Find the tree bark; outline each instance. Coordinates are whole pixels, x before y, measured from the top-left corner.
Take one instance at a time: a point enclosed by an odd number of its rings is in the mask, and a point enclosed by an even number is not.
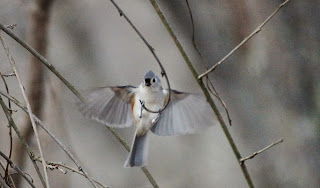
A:
[[[37,51],[41,54],[46,57],[47,55],[48,33],[50,13],[50,9],[53,2],[53,0],[36,0],[32,8],[31,13],[31,23],[30,23],[28,40],[30,45]],[[33,113],[37,116],[41,118],[43,106],[44,102],[43,101],[45,92],[44,81],[44,68],[37,58],[30,54],[29,67],[29,73],[28,71],[29,80],[26,86],[28,97]],[[23,145],[17,142],[16,152],[14,152],[17,160],[18,165],[23,169],[26,161],[24,153]],[[33,131],[29,117],[25,115],[24,119],[23,132],[22,132],[28,142],[33,137]],[[21,187],[21,178],[17,178],[15,182],[17,187]]]

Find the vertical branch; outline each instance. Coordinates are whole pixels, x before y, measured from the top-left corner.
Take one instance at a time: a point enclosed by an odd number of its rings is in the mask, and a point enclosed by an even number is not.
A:
[[[32,126],[36,139],[38,147],[42,160],[45,160],[43,155],[43,151],[41,147],[41,146],[37,129],[35,122],[32,116],[33,113],[32,112],[30,104],[27,97],[19,75],[16,68],[14,60],[10,53],[8,48],[6,45],[2,35],[0,33],[0,39],[3,46],[7,55],[12,68],[15,74],[25,101],[29,113],[29,117],[31,121]],[[43,166],[44,174],[46,182],[46,187],[49,188],[50,188],[47,171],[46,170],[46,164],[42,162]]]
[[[211,94],[213,94],[220,102],[224,109],[225,109],[226,113],[229,123],[230,127],[231,125],[232,121],[228,110],[225,103],[221,98],[213,85],[213,83],[209,77],[207,75],[206,78],[206,86]],[[206,68],[207,69],[209,68],[208,64],[202,54],[196,43],[195,38],[195,26],[192,13],[188,0],[186,0],[186,2],[190,17],[192,25],[192,42],[195,49],[198,53],[202,61]]]
[[[32,54],[42,63],[53,73],[62,81],[64,85],[68,87],[68,89],[82,101],[84,101],[84,99],[79,92],[65,77],[61,75],[53,65],[33,48],[28,44],[24,41],[22,40],[9,30],[2,24],[0,22],[0,29],[4,31],[6,33],[13,39],[16,41],[27,50]],[[122,140],[121,145],[122,143],[125,148],[127,144],[128,145],[123,139],[114,129],[110,128],[109,129],[117,139]],[[79,166],[79,170],[83,172],[90,181],[93,186],[96,187],[95,183],[91,180],[86,171]]]
[[[28,155],[31,160],[40,179],[43,186],[46,187],[45,182],[40,172],[39,168],[33,158],[34,156],[34,155],[26,141],[22,134],[20,132],[18,128],[13,120],[9,110],[2,99],[1,95],[0,97],[0,104],[5,114],[10,126],[13,128],[22,144],[24,145],[24,149],[26,150]]]
[[[12,146],[13,142],[12,133],[12,128],[9,124],[9,132],[10,142],[9,155],[9,159],[11,159],[12,155]],[[1,72],[0,71],[0,75],[2,79],[5,86],[6,91],[9,95],[9,88],[5,79]],[[9,173],[8,175],[9,168],[9,164],[8,161],[5,169],[5,175],[4,179],[6,180],[9,179]],[[10,111],[10,115],[11,113],[12,115],[11,102],[8,98],[8,106]]]
[[[36,0],[33,4],[33,8],[31,12],[31,21],[29,31],[29,40],[31,45],[40,53],[46,55],[47,53],[48,33],[50,13],[50,10],[53,0]],[[30,76],[29,80],[26,86],[27,90],[27,94],[31,107],[33,113],[40,117],[43,109],[45,89],[44,88],[44,71],[43,66],[35,56],[31,56],[29,62],[29,71],[28,75]],[[33,130],[28,116],[24,116],[24,123],[22,132],[28,142],[32,138],[33,134]],[[16,148],[16,156],[19,156],[18,165],[23,168],[25,165],[25,161],[23,155],[24,150],[21,148],[23,147],[20,143]],[[20,178],[17,180],[17,184],[19,187]]]
[[[31,187],[36,188],[35,186],[24,173],[25,172],[21,172],[23,171],[11,161],[9,157],[8,157],[3,153],[0,151],[0,156],[4,158],[10,165],[10,166],[16,170],[19,174],[20,175],[28,182]]]
[[[155,0],[150,0],[150,4],[151,3],[162,22],[170,35],[175,43],[177,47],[184,59],[194,77],[197,81],[205,96],[207,100],[214,112],[223,130],[232,149],[239,163],[241,169],[248,185],[250,187],[254,187],[254,186],[249,173],[245,165],[246,164],[240,165],[240,163],[241,155],[224,121],[216,105],[210,95],[202,80],[198,78],[198,74],[194,67],[193,66],[189,58],[183,48],[181,44],[174,33],[168,22],[164,16],[158,5]]]
[[[57,138],[48,128],[38,117],[33,114],[32,115],[35,121],[44,131],[48,133],[48,134],[59,146],[68,156],[78,168],[79,172],[81,172],[83,176],[87,178],[94,187],[97,187],[94,182],[98,183],[90,177],[89,178],[88,172],[82,167],[78,161],[74,156],[70,150]],[[5,97],[14,103],[19,107],[26,113],[28,114],[29,113],[26,107],[16,99],[13,97],[7,94],[6,94],[0,90],[0,95],[1,95]],[[127,145],[126,145],[126,146],[130,147]],[[1,100],[1,96],[0,97]]]

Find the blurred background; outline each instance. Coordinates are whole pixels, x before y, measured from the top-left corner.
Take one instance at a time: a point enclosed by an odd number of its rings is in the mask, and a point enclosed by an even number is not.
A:
[[[255,36],[244,45],[210,75],[215,87],[226,104],[230,113],[233,125],[228,127],[243,157],[247,156],[281,138],[284,142],[246,162],[249,172],[256,187],[318,187],[320,183],[320,49],[320,1],[291,1]],[[160,70],[151,53],[134,31],[109,1],[87,0],[0,0],[0,24],[18,24],[12,31],[40,52],[78,89],[85,89],[102,86],[127,85],[138,85],[146,72],[150,69],[160,75]],[[69,149],[70,148],[92,177],[110,187],[152,187],[148,180],[139,168],[125,169],[123,165],[128,153],[104,125],[85,119],[75,108],[76,97],[45,67],[39,63],[22,47],[2,32],[17,65],[34,111]],[[160,187],[176,188],[189,187],[247,187],[243,174],[219,124],[195,135],[168,137],[161,137],[151,134],[148,168]],[[189,1],[195,24],[195,41],[206,61],[211,66],[221,59],[269,16],[282,1],[276,0],[233,0],[229,1],[215,0]],[[118,4],[152,46],[166,69],[172,88],[182,91],[202,93],[198,85],[149,1],[136,1],[116,0]],[[157,1],[198,72],[202,72],[206,69],[192,43],[192,25],[186,2],[182,0],[162,0]],[[57,170],[48,171],[51,187],[91,187],[90,183],[83,177],[71,172],[64,174]],[[36,187],[42,187],[31,162],[20,143],[15,133],[13,133],[13,153],[12,160],[33,177]],[[45,158],[51,161],[58,161],[74,166],[62,150],[39,128]],[[13,105],[13,117],[34,151],[38,152],[32,129],[26,116],[19,108]],[[10,141],[8,124],[2,109],[0,115],[0,151],[8,154],[10,147]],[[7,81],[11,95],[23,102],[20,89],[15,77],[8,77]],[[12,73],[12,70],[2,47],[0,53],[0,71],[4,74]],[[129,144],[135,130],[131,128],[118,130]],[[28,187],[27,183],[23,180],[16,187]],[[0,90],[5,92],[5,87],[1,81]]]

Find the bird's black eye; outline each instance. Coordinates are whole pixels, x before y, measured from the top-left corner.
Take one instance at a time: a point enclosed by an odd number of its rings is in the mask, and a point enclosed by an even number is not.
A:
[[[156,79],[154,78],[152,80],[154,84],[156,81]]]

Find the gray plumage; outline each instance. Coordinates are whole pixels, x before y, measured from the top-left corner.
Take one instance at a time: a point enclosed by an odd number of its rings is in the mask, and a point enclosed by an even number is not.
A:
[[[172,89],[171,94],[171,101],[167,107],[162,113],[158,121],[151,129],[152,132],[160,136],[167,136],[178,135],[191,134],[208,127],[214,124],[215,120],[213,116],[212,110],[209,105],[206,101],[205,97],[201,95],[181,92]]]
[[[147,165],[148,151],[148,134],[146,134],[141,136],[135,135],[132,143],[131,150],[124,165],[124,167],[128,168],[129,167],[141,167]]]
[[[79,110],[86,117],[97,121],[111,127],[124,128],[135,124],[137,128],[133,140],[131,150],[124,166],[127,167],[139,167],[147,165],[148,147],[148,133],[150,129],[155,135],[164,136],[190,134],[215,124],[212,111],[204,96],[195,94],[180,92],[175,90],[171,90],[171,101],[164,111],[160,114],[149,113],[145,110],[141,110],[140,100],[145,102],[146,107],[153,110],[160,110],[168,99],[168,90],[162,88],[160,80],[151,70],[144,76],[143,81],[138,87],[128,86],[107,87],[91,90],[85,94],[85,101],[78,103]]]
[[[86,117],[107,125],[111,127],[122,128],[126,127],[130,127],[133,123],[131,111],[131,100],[133,96],[135,87],[131,86],[122,86],[120,87],[106,87],[96,88],[88,91],[84,94],[85,102],[78,101],[77,105],[80,112]]]

